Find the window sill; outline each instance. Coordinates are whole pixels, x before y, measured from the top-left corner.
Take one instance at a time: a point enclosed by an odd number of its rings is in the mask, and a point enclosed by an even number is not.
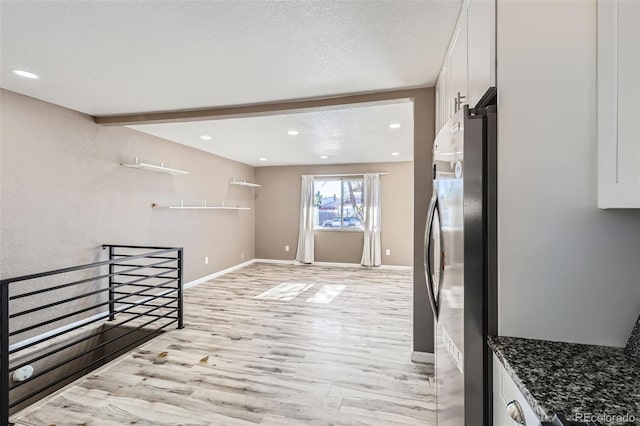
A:
[[[325,227],[321,228],[315,228],[314,231],[317,232],[358,232],[363,233],[363,229],[358,227],[337,228],[329,227],[323,228]]]

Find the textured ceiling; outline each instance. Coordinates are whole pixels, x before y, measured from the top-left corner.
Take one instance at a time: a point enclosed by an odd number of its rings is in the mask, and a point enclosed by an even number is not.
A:
[[[154,124],[130,126],[131,128],[254,166],[292,165],[299,164],[332,164],[407,161],[413,161],[413,102],[406,101],[402,103],[298,113],[260,117],[177,123]],[[401,124],[401,128],[389,129],[391,123]],[[204,134],[210,136],[211,140],[203,140],[199,137]],[[287,133],[293,129],[299,134],[292,136]],[[268,161],[259,161],[264,157]],[[329,158],[322,159],[323,154]],[[397,152],[397,157],[391,154]]]
[[[461,4],[461,0],[389,1],[102,1],[4,1],[0,1],[0,85],[7,89],[93,115],[103,115],[243,104],[335,95],[434,84]],[[38,80],[21,79],[8,71],[12,68],[24,69],[40,75]]]

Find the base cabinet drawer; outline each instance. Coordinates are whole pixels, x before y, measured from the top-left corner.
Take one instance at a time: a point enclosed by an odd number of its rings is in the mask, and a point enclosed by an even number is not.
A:
[[[531,426],[540,426],[541,422],[535,414],[533,410],[528,404],[526,400],[495,355],[493,358],[493,426],[516,426],[520,425]],[[513,419],[522,419],[521,423]]]

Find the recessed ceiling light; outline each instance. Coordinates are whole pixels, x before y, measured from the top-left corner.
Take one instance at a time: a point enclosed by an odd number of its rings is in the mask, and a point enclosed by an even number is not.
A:
[[[322,159],[326,159],[329,157],[327,155],[323,155],[319,157]]]
[[[204,134],[200,136],[200,139],[205,140],[210,140],[213,138],[210,135]]]
[[[389,128],[392,129],[397,129],[401,127],[401,124],[399,123],[391,123],[390,125],[389,123]]]
[[[298,135],[299,133],[298,131],[294,130],[289,130],[287,133],[288,135],[293,136]]]
[[[263,157],[259,158],[259,161],[267,161],[267,158]]]
[[[392,152],[391,155],[394,156],[398,156],[401,154],[398,152]]]
[[[37,79],[40,77],[39,76],[35,74],[28,71],[13,68],[11,70],[14,74],[19,76],[22,77],[30,79]]]

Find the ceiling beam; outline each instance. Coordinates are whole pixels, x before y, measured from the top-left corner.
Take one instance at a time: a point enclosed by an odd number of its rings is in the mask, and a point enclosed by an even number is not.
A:
[[[404,100],[410,101],[424,93],[427,88],[413,88],[329,97],[243,105],[184,110],[101,116],[94,117],[96,123],[107,126],[121,126],[160,123],[198,121],[276,115],[333,109],[350,108],[361,106],[367,106],[394,103]]]

